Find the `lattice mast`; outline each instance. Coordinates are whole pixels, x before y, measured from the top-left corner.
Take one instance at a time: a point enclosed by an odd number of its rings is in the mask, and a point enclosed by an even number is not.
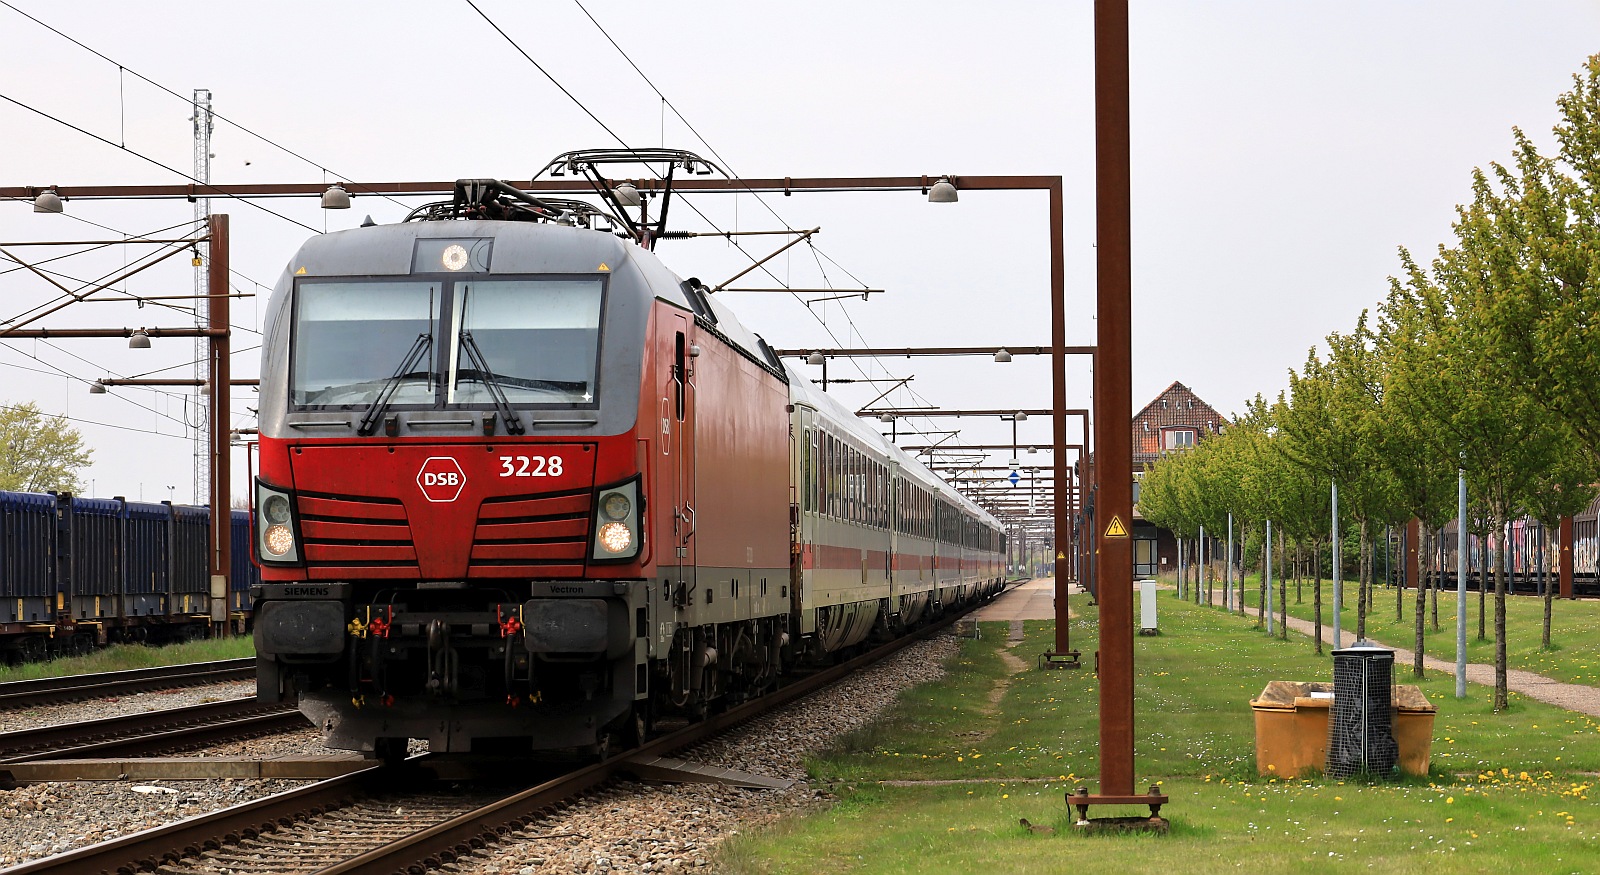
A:
[[[193,453],[193,503],[206,504],[210,495],[209,406],[203,392],[210,381],[209,354],[210,338],[202,336],[194,340],[194,377],[202,382],[195,396],[190,400],[187,421],[192,429]],[[200,183],[210,183],[212,157],[211,140],[213,131],[212,92],[208,89],[195,89],[193,93],[193,178]],[[208,297],[208,276],[209,246],[201,243],[194,257],[193,280],[196,328],[208,327],[210,303]],[[195,228],[200,230],[210,214],[209,198],[197,197],[194,201]]]

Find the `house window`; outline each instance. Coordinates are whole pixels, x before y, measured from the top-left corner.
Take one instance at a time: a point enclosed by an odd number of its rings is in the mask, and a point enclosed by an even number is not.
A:
[[[1164,429],[1162,433],[1162,449],[1170,449],[1191,448],[1195,445],[1196,433],[1194,429],[1184,428],[1182,429]]]

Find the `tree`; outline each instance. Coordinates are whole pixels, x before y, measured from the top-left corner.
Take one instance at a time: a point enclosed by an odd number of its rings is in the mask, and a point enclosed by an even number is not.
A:
[[[79,491],[83,488],[77,472],[89,464],[91,452],[84,446],[81,434],[62,417],[45,416],[36,405],[30,402],[22,405],[0,407],[0,490],[35,492],[53,491]]]
[[[1387,426],[1381,460],[1395,478],[1403,507],[1421,523],[1421,537],[1417,549],[1421,564],[1415,595],[1413,670],[1417,678],[1424,677],[1426,597],[1431,586],[1434,593],[1433,627],[1437,631],[1437,582],[1433,566],[1435,551],[1429,541],[1453,515],[1456,502],[1456,472],[1460,458],[1433,423],[1432,399],[1454,392],[1450,373],[1438,367],[1440,338],[1433,329],[1443,308],[1426,277],[1404,248],[1400,255],[1406,271],[1406,282],[1392,278],[1377,335],[1377,348],[1384,363],[1383,416]]]
[[[1517,384],[1558,417],[1578,438],[1593,460],[1600,460],[1600,381],[1594,380],[1600,361],[1600,262],[1595,253],[1600,250],[1600,57],[1589,57],[1581,74],[1574,76],[1574,88],[1557,99],[1562,119],[1553,130],[1559,145],[1559,161],[1542,158],[1522,132],[1516,130],[1517,174],[1495,167],[1507,192],[1503,210],[1494,216],[1519,248],[1514,259],[1502,259],[1503,274],[1515,273],[1516,282],[1506,284],[1496,303],[1497,317],[1487,326]]]

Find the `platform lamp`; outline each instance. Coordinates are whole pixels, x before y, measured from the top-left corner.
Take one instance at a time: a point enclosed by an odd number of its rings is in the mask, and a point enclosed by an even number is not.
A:
[[[928,191],[928,203],[958,203],[958,190],[950,181],[948,177],[941,177]]]
[[[813,351],[807,357],[805,362],[809,365],[820,365],[822,368],[822,379],[821,383],[822,391],[826,392],[828,384],[827,367],[827,358],[821,351]]]
[[[347,190],[339,183],[334,183],[323,192],[320,202],[321,208],[327,210],[351,208],[351,198]]]
[[[1008,417],[1012,423],[1012,429],[1013,437],[1012,448],[1013,452],[1010,461],[1010,466],[1014,471],[1018,466],[1018,459],[1019,455],[1018,450],[1017,423],[1021,421],[1026,421],[1027,417],[1026,412],[1018,411]]]
[[[33,213],[64,213],[64,204],[62,199],[54,189],[40,192],[33,201]]]

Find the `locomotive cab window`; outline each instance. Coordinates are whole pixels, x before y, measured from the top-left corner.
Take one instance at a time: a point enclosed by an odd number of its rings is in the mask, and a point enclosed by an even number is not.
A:
[[[301,280],[296,284],[291,355],[291,404],[302,409],[359,409],[369,407],[392,389],[385,406],[415,409],[492,406],[497,392],[517,406],[596,406],[600,330],[604,287],[601,278],[552,278],[434,281],[343,280]]]
[[[482,405],[493,403],[492,389],[497,385],[512,405],[583,404],[593,403],[598,355],[602,290],[599,280],[538,280],[464,282],[455,284],[453,304],[455,327],[449,365],[448,404]]]
[[[420,282],[301,282],[297,293],[292,364],[291,403],[302,406],[350,409],[370,405],[391,380],[397,384],[392,401],[397,404],[433,404],[435,397],[433,366],[440,303],[439,284]]]

